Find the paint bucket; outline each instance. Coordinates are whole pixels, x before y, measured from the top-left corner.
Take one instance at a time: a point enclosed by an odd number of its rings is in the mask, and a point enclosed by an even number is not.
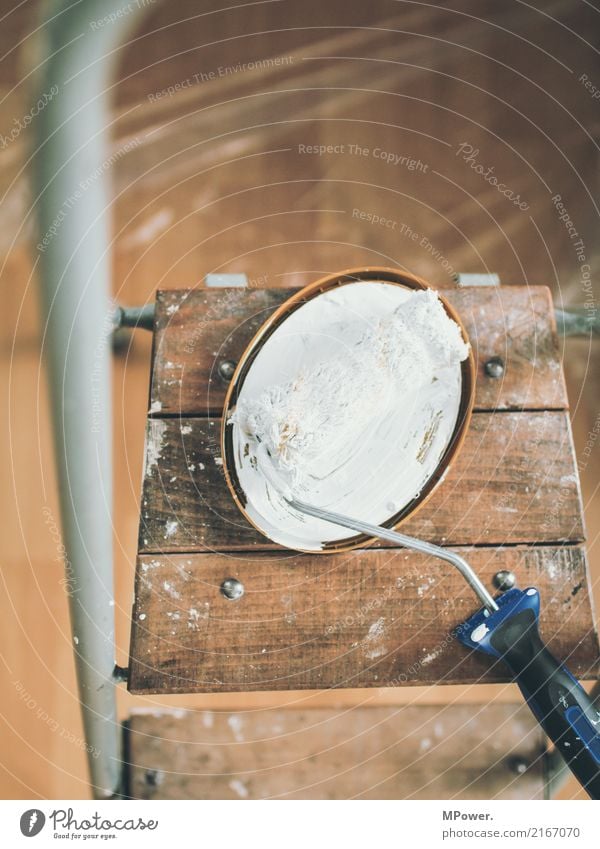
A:
[[[367,327],[389,314],[414,290],[431,288],[426,282],[406,272],[388,268],[373,267],[348,270],[328,276],[296,292],[268,318],[245,349],[234,374],[224,404],[222,442],[225,477],[233,497],[246,519],[268,538],[285,547],[313,553],[343,551],[369,544],[373,538],[353,533],[326,522],[312,522],[283,503],[274,503],[259,478],[251,447],[240,428],[229,419],[244,391],[253,393],[290,379],[311,357],[317,361],[324,343],[332,350],[337,344],[343,356],[346,329],[350,322]],[[405,409],[395,411],[393,416],[377,422],[362,442],[358,458],[352,458],[328,476],[326,472],[310,500],[318,506],[360,518],[372,524],[390,528],[398,526],[426,502],[438,486],[463,443],[472,410],[475,378],[473,352],[461,363],[443,370],[440,378],[411,397]],[[453,308],[440,296],[447,314],[465,331]]]

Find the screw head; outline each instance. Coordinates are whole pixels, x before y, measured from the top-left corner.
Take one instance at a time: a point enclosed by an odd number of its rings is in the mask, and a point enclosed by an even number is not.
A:
[[[232,378],[235,371],[236,365],[233,361],[229,360],[223,360],[218,367],[218,371],[219,375],[224,381],[229,382]]]
[[[160,771],[152,769],[148,769],[145,773],[144,778],[146,785],[150,787],[157,787],[162,781],[163,777],[163,773]]]
[[[484,365],[484,370],[486,375],[492,378],[497,379],[503,376],[505,368],[502,358],[498,357],[491,357]]]
[[[494,574],[493,583],[496,588],[502,591],[508,590],[514,587],[516,583],[516,577],[513,572],[506,570],[502,570]]]
[[[243,596],[245,590],[243,584],[238,579],[232,578],[227,578],[222,582],[220,589],[221,593],[229,600],[237,600]]]
[[[528,764],[522,757],[518,756],[514,756],[509,759],[509,767],[511,771],[518,775],[522,775],[526,772],[528,768]]]

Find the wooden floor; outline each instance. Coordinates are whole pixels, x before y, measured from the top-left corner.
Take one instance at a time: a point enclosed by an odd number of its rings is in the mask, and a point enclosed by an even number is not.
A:
[[[122,63],[114,136],[115,297],[130,305],[153,300],[155,289],[197,286],[208,272],[246,272],[255,286],[300,285],[324,273],[355,265],[397,264],[441,284],[456,271],[498,271],[505,283],[551,284],[556,302],[584,303],[590,296],[578,257],[551,198],[560,194],[581,235],[593,278],[597,279],[598,105],[579,77],[600,83],[600,63],[589,43],[598,31],[598,11],[592,6],[560,0],[536,8],[518,3],[460,2],[447,9],[411,3],[261,3],[220,15],[205,1],[158,4]],[[0,151],[0,269],[3,297],[0,334],[3,399],[0,509],[3,517],[0,672],[3,692],[0,797],[86,798],[88,791],[69,630],[35,289],[35,252],[24,166],[27,132]],[[115,533],[118,663],[127,662],[148,387],[149,337],[140,332],[115,362]],[[512,686],[490,685],[344,691],[198,695],[191,697],[119,697],[123,718],[136,706],[152,710],[172,706],[259,712],[285,706],[314,707],[516,701]],[[588,531],[590,561],[597,602],[600,573],[599,449],[595,435],[600,431],[598,347],[585,340],[567,342],[563,353]],[[27,114],[25,71],[29,67],[37,2],[29,0],[12,11],[13,3],[2,2],[0,133],[9,134],[14,117]],[[463,146],[528,206],[518,208],[471,167]],[[156,97],[166,87],[192,79],[171,96]],[[371,222],[363,213],[397,223],[394,228]],[[331,153],[306,152],[313,145],[332,145]],[[571,798],[579,791],[570,783],[564,795]]]

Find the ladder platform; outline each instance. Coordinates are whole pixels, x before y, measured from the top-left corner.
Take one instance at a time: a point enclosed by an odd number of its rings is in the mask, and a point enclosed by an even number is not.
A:
[[[231,288],[158,291],[157,298],[141,515],[132,623],[129,689],[135,693],[179,693],[400,686],[406,684],[506,682],[506,670],[483,655],[470,655],[454,640],[453,629],[477,608],[477,600],[459,575],[446,563],[382,543],[361,550],[324,557],[298,554],[276,547],[249,526],[236,507],[225,484],[220,453],[220,417],[227,385],[223,363],[235,362],[262,322],[290,295],[291,290]],[[546,287],[511,286],[444,290],[466,325],[477,361],[475,410],[465,443],[442,484],[419,512],[400,526],[405,533],[461,550],[491,589],[494,575],[504,569],[515,573],[519,586],[537,585],[542,597],[541,630],[551,649],[582,679],[598,676],[598,644],[589,591],[580,490],[551,299]],[[246,590],[238,601],[228,600],[219,589],[226,578],[238,578]],[[502,359],[505,374],[499,379],[489,375],[484,365],[493,356]]]
[[[544,734],[525,706],[510,704],[461,704],[448,706],[416,705],[405,707],[356,707],[342,711],[331,709],[286,709],[239,712],[179,710],[133,713],[128,724],[129,796],[138,799],[434,799],[544,799]],[[465,748],[465,731],[468,727],[468,744]]]

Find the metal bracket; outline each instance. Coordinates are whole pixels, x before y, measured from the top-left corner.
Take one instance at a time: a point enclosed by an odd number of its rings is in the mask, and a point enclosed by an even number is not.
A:
[[[222,274],[210,273],[205,276],[205,286],[213,288],[229,288],[233,287],[238,288],[248,288],[248,279],[246,273],[232,273]]]
[[[117,683],[127,683],[129,679],[129,667],[122,667],[115,663],[115,665],[112,676],[113,680]]]
[[[459,287],[481,287],[500,286],[500,276],[496,273],[456,273],[453,278],[456,283]]]
[[[154,302],[140,307],[116,307],[113,317],[113,322],[114,330],[125,328],[140,328],[152,331],[154,326],[155,306]]]

